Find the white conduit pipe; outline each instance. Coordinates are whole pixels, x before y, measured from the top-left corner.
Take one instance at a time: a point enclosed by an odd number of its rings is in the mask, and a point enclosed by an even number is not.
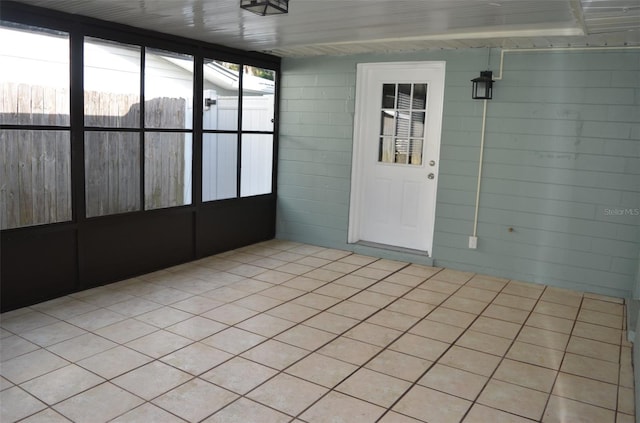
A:
[[[505,49],[501,50],[499,71],[499,75],[492,78],[495,80],[502,80],[504,71],[504,60],[505,54],[510,53],[546,52],[565,51],[583,51],[606,50],[606,51],[617,50],[640,49],[640,46],[626,46],[622,47],[588,47],[574,48],[570,47],[564,48],[545,48],[523,49]],[[478,172],[478,177],[476,197],[474,216],[473,237],[477,237],[477,233],[479,206],[483,161],[485,138],[485,134],[487,110],[487,100],[484,100],[482,121],[481,138]]]

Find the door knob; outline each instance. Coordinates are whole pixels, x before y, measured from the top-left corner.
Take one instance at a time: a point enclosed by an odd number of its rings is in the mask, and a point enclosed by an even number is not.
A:
[[[428,175],[428,179],[434,179],[435,177],[434,173],[429,173]]]

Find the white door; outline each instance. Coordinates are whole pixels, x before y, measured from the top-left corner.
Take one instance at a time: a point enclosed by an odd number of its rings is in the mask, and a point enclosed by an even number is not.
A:
[[[445,62],[407,62],[403,63],[377,63],[359,64],[357,70],[356,107],[349,230],[349,242],[365,241],[423,251],[432,254],[438,168],[444,89]]]

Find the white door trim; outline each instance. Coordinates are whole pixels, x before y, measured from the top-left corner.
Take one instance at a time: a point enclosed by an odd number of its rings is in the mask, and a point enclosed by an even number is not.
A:
[[[361,240],[360,234],[361,216],[364,199],[364,161],[360,159],[364,155],[365,143],[364,135],[366,120],[366,107],[362,107],[362,101],[369,84],[372,72],[380,69],[393,71],[398,70],[414,69],[418,71],[425,69],[442,71],[442,82],[433,87],[437,90],[436,95],[443,103],[444,93],[445,61],[420,61],[418,62],[398,62],[364,63],[357,64],[356,94],[355,103],[354,126],[350,199],[348,233],[348,243],[355,243]],[[435,117],[436,132],[441,138],[443,106],[434,111],[438,114]],[[432,205],[430,216],[424,217],[435,220],[435,209],[437,189],[433,189],[433,197],[429,199]],[[440,140],[439,138],[434,153],[435,157],[439,158]],[[431,235],[431,243],[428,247],[429,256],[433,256],[432,252],[433,244],[433,235]],[[439,163],[435,167],[436,179],[433,183],[437,183]]]

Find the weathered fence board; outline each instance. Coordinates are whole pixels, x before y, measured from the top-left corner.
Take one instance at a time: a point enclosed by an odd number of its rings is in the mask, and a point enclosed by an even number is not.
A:
[[[71,220],[71,147],[69,130],[2,130],[0,136],[0,229]],[[139,210],[142,206],[140,188],[140,132],[122,131],[86,131],[85,136],[85,172],[86,212],[88,217]],[[145,141],[145,189],[147,193],[144,208],[151,209],[184,204],[185,174],[185,159],[185,140],[191,140],[189,134],[148,132]],[[24,84],[0,83],[0,124],[69,126],[69,93],[66,89],[32,86]],[[140,124],[139,95],[87,92],[85,96],[85,126],[116,128],[138,128]],[[147,117],[152,117],[155,127],[181,129],[185,127],[186,103],[184,99],[158,98],[145,103]]]

